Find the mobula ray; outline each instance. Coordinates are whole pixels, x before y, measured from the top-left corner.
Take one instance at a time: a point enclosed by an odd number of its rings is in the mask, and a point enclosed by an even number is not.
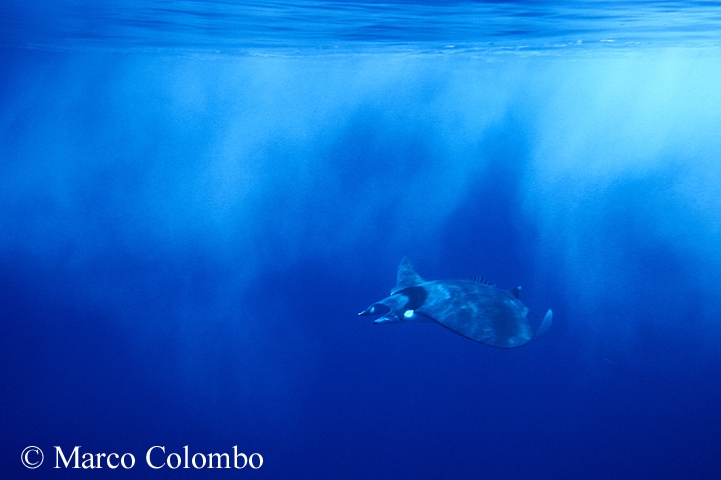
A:
[[[456,333],[465,337],[493,347],[506,348],[520,347],[541,336],[550,329],[552,321],[552,310],[548,310],[539,328],[535,333],[527,317],[529,310],[519,299],[520,286],[509,290],[503,290],[482,280],[446,280],[426,281],[415,272],[408,258],[404,256],[397,271],[397,283],[390,296],[372,305],[360,313],[361,316],[383,315],[373,323],[388,323],[434,321]]]

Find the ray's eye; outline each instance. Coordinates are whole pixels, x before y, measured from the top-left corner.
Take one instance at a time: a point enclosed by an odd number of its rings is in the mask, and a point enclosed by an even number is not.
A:
[[[406,318],[411,318],[413,316],[414,312],[413,310],[406,310],[403,315]]]

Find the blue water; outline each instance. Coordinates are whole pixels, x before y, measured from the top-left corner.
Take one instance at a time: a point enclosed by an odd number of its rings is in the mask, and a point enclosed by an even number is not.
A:
[[[0,458],[3,478],[489,478],[718,478],[721,473],[721,89],[721,6],[713,2],[373,2],[9,1],[0,5]],[[521,300],[539,314],[552,307],[556,330],[520,349],[502,350],[480,345],[433,324],[375,325],[357,313],[388,294],[404,254],[426,279],[485,277],[503,289],[523,285]],[[242,451],[263,455],[261,469],[150,469],[145,452],[154,445],[182,454]],[[56,445],[66,453],[132,453],[137,461],[131,470],[56,468]],[[19,457],[26,446],[39,446],[46,459],[35,471],[24,468]]]

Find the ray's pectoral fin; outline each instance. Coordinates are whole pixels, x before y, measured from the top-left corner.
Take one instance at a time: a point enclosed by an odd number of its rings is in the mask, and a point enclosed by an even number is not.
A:
[[[391,296],[406,288],[419,285],[425,281],[421,276],[416,273],[410,261],[406,255],[402,260],[397,271],[397,284],[391,291]]]
[[[545,315],[543,319],[541,324],[536,332],[533,337],[534,340],[546,334],[550,330],[552,323],[552,311],[550,308]]]

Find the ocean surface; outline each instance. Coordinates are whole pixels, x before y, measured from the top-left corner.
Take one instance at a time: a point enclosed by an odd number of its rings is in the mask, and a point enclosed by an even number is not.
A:
[[[3,0],[0,14],[0,478],[517,479],[721,479],[721,3],[707,1],[339,2]],[[405,255],[425,279],[483,277],[503,290],[522,285],[521,300],[537,315],[553,308],[554,329],[519,349],[499,349],[473,342],[433,323],[380,325],[356,314],[388,294]],[[210,453],[228,454],[230,468],[207,468]],[[233,457],[242,451],[250,462],[241,471],[233,468]]]

